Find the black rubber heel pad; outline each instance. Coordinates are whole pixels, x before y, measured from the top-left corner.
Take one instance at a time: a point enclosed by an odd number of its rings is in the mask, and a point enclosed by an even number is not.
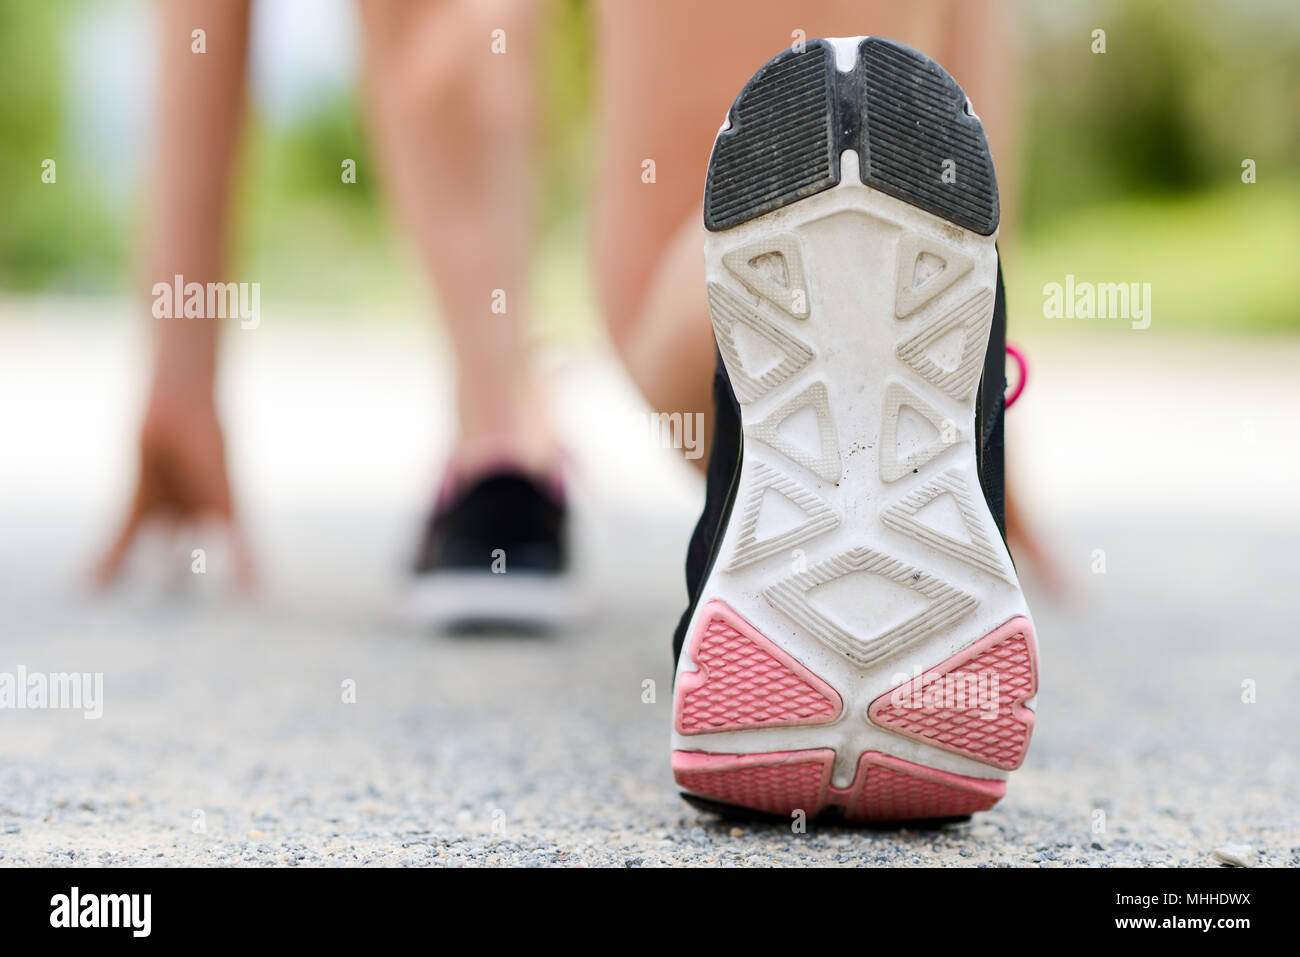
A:
[[[772,59],[753,76],[731,107],[731,128],[720,133],[715,143],[706,183],[704,211],[705,228],[714,231],[729,228],[836,185],[840,181],[839,160],[840,147],[834,96],[835,70],[833,49],[823,41],[813,41],[801,52],[787,51]]]
[[[984,236],[995,232],[999,219],[998,193],[990,150],[980,121],[966,112],[966,96],[957,83],[942,67],[919,52],[894,41],[872,37],[860,44],[857,70],[863,114],[860,174],[864,183]]]

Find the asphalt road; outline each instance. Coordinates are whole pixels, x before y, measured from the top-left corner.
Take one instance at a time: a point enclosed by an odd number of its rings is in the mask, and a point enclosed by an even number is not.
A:
[[[0,864],[547,865],[1206,865],[1224,845],[1243,845],[1253,865],[1300,865],[1300,668],[1294,576],[1300,509],[1276,496],[1287,487],[1275,424],[1299,421],[1286,355],[1215,416],[1238,424],[1257,457],[1223,463],[1224,437],[1186,450],[1141,400],[1146,383],[1092,390],[1095,424],[1077,408],[1096,370],[1072,355],[1019,427],[1040,440],[1018,468],[1043,533],[1070,581],[1071,597],[1057,601],[1029,582],[1044,660],[1037,727],[1028,760],[995,810],[942,830],[791,829],[721,821],[682,803],[668,773],[669,637],[685,596],[680,565],[698,486],[665,452],[596,441],[636,412],[600,362],[580,381],[613,397],[600,418],[563,403],[584,478],[576,489],[588,618],[555,636],[453,638],[423,633],[394,620],[394,600],[428,474],[395,479],[390,497],[358,476],[393,476],[382,450],[401,447],[400,436],[368,438],[339,406],[333,471],[310,459],[275,468],[266,453],[295,407],[258,398],[256,374],[235,406],[244,434],[242,478],[268,581],[258,603],[232,602],[220,583],[220,548],[211,550],[212,574],[189,576],[185,557],[202,536],[159,548],[184,573],[90,598],[76,581],[129,475],[112,420],[129,407],[130,390],[113,379],[114,339],[77,374],[44,384],[21,370],[62,347],[31,336],[0,360],[4,406],[17,390],[40,401],[6,423],[5,449],[20,448],[0,488],[0,670],[103,672],[103,717],[91,721],[74,711],[0,710]],[[1191,374],[1173,375],[1149,402],[1199,401]],[[1109,427],[1129,449],[1119,462],[1095,445]],[[421,371],[414,366],[394,372],[396,392]],[[1241,494],[1223,494],[1222,476],[1242,478]],[[657,682],[657,701],[642,702],[644,680]],[[110,399],[96,405],[87,395],[102,385]],[[1254,703],[1243,702],[1243,682],[1254,682]],[[1274,395],[1278,404],[1260,412],[1259,395]]]

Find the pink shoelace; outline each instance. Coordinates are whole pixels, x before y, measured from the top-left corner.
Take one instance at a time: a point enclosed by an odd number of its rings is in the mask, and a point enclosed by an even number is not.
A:
[[[1019,370],[1018,379],[1014,388],[1006,400],[1006,408],[1010,408],[1022,394],[1026,385],[1028,376],[1028,366],[1027,361],[1021,352],[1014,346],[1006,344],[1006,352],[1015,362]]]

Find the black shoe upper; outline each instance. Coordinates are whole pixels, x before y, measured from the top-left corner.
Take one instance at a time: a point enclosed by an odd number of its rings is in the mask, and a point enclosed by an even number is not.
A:
[[[678,624],[673,641],[674,665],[679,656],[704,583],[713,565],[734,501],[743,458],[743,440],[739,405],[720,355],[718,355],[714,380],[714,419],[713,440],[707,472],[705,505],[690,542],[685,565],[689,603]],[[977,466],[983,494],[1005,540],[1004,449],[1006,311],[1001,266],[999,261],[994,311],[981,381],[977,395],[975,416],[980,439],[977,445]]]
[[[1004,425],[1006,406],[1006,305],[1001,263],[999,258],[994,310],[981,381],[976,402],[975,420],[979,429],[980,441],[977,446],[977,466],[982,489],[991,512],[1005,541],[1006,536],[1004,474]]]
[[[494,560],[503,555],[510,571],[560,574],[568,567],[567,506],[561,497],[522,472],[504,471],[484,476],[461,489],[436,508],[426,524],[414,566],[415,574],[429,574],[441,571],[492,571]]]
[[[712,566],[732,509],[741,470],[743,443],[739,404],[719,352],[716,357],[713,391],[714,417],[710,455],[706,473],[706,495],[704,507],[689,544],[686,561],[686,579],[689,602],[675,632],[673,644],[674,664],[678,658],[704,582]]]

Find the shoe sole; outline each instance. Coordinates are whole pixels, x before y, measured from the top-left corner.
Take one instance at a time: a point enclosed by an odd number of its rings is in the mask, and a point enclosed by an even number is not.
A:
[[[672,764],[685,797],[715,809],[861,822],[951,819],[992,807],[1004,794],[1007,773],[1022,763],[1032,728],[1038,669],[1033,627],[1008,551],[978,481],[975,403],[988,344],[997,280],[998,191],[984,131],[959,86],[940,66],[912,49],[878,37],[813,41],[766,64],[743,89],[715,143],[705,191],[707,291],[717,343],[741,411],[744,454],[730,513],[687,631],[676,674]]]

